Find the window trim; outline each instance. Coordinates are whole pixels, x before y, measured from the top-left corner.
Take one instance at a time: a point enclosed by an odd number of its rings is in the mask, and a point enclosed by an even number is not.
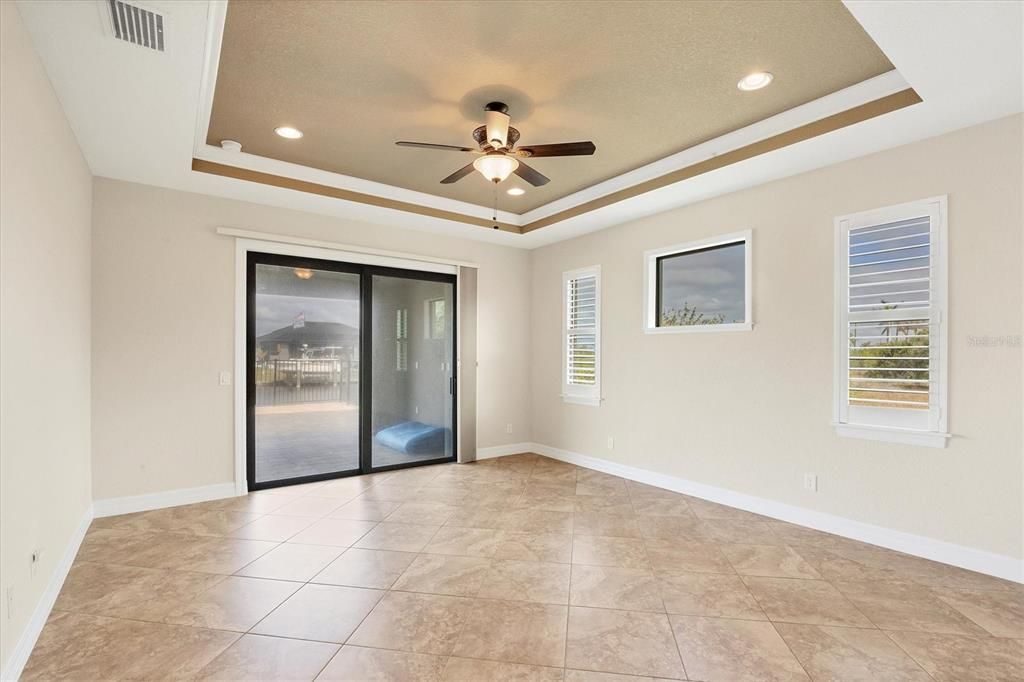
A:
[[[948,310],[948,199],[946,194],[933,197],[836,217],[834,221],[834,262],[833,417],[832,424],[838,436],[943,448],[951,435],[948,431],[948,377],[949,373]],[[918,217],[927,214],[932,224],[930,287],[931,291],[929,319],[933,329],[929,332],[930,342],[929,356],[938,360],[931,360],[936,388],[936,399],[929,411],[929,428],[908,427],[897,423],[859,423],[849,421],[847,401],[849,340],[848,333],[848,230]]]
[[[601,265],[595,265],[570,271],[563,272],[561,297],[562,319],[562,332],[561,395],[563,402],[591,406],[599,406],[602,401],[601,393],[602,371],[601,365],[602,349],[601,330],[602,310]],[[568,288],[570,280],[592,276],[595,280],[595,371],[596,379],[594,384],[589,386],[568,383]]]
[[[741,231],[645,251],[644,256],[644,300],[643,331],[647,334],[664,334],[751,331],[753,327],[752,230]],[[744,322],[704,325],[658,326],[658,262],[662,258],[716,247],[738,242],[744,242],[745,276],[745,318]]]

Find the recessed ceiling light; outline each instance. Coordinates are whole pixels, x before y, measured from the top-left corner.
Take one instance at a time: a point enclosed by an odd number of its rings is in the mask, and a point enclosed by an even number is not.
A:
[[[513,187],[507,190],[508,195],[516,196],[520,196],[525,194],[525,189],[518,187]]]
[[[738,89],[742,91],[752,91],[761,89],[769,85],[773,80],[773,75],[768,72],[754,72],[741,79],[737,84]]]
[[[275,128],[275,133],[283,138],[292,139],[298,139],[303,137],[303,133],[299,130],[293,127],[287,126],[283,126]]]

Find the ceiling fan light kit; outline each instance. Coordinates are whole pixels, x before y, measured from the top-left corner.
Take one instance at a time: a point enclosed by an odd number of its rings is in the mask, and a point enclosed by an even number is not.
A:
[[[547,184],[550,179],[520,160],[533,157],[577,156],[592,155],[597,151],[594,142],[588,141],[515,147],[520,137],[520,132],[510,124],[507,104],[500,102],[491,102],[484,107],[485,124],[473,130],[472,135],[480,149],[451,145],[403,141],[396,142],[397,146],[452,151],[481,155],[474,162],[463,167],[441,180],[441,184],[451,184],[469,175],[475,169],[489,181],[497,185],[514,173],[531,185],[537,187]]]

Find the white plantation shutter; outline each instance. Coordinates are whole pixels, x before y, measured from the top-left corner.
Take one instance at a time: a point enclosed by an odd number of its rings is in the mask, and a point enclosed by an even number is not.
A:
[[[598,267],[564,273],[564,358],[563,395],[567,401],[589,404],[599,404],[600,393],[600,274]]]
[[[945,315],[946,293],[945,201],[942,197],[837,219],[837,240],[836,419],[838,424],[938,433],[945,431]]]

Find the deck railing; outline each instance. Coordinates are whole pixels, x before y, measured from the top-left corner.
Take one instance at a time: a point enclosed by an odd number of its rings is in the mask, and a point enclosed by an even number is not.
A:
[[[257,361],[255,369],[256,406],[290,405],[302,403],[336,401],[353,403],[358,401],[359,363],[355,360],[329,359],[278,359]]]

